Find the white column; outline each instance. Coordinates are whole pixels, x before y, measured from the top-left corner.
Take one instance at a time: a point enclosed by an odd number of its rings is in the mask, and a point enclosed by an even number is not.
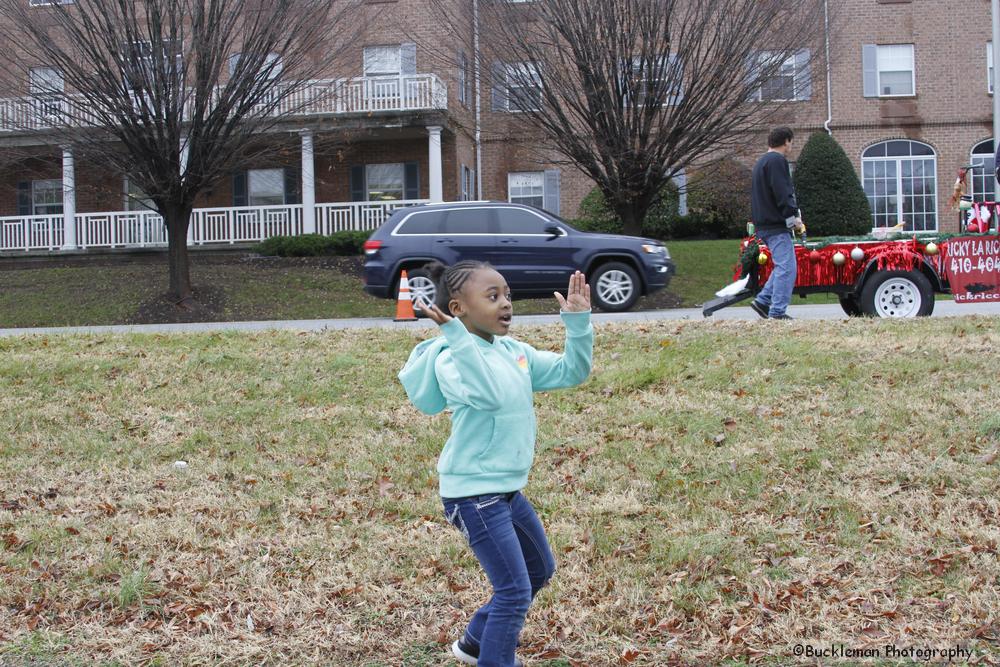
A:
[[[443,201],[442,160],[441,155],[441,135],[442,127],[438,126],[429,126],[427,129],[429,133],[429,197],[431,202],[439,202]]]
[[[72,151],[67,147],[63,147],[63,170],[62,174],[64,242],[61,248],[65,250],[73,250],[77,248],[77,244],[75,220],[75,182],[74,159]]]
[[[301,190],[303,233],[308,234],[316,234],[315,199],[315,178],[313,133],[309,131],[301,131]]]

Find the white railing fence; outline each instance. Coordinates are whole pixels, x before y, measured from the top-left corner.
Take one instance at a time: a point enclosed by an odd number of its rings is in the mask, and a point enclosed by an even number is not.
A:
[[[272,236],[293,236],[302,234],[302,205],[284,205],[279,206],[242,207],[195,209],[192,213],[189,229],[188,241],[189,245],[200,245],[218,243],[241,243],[259,241]]]
[[[63,219],[62,215],[47,215],[43,216],[17,217],[0,218],[0,250],[52,250],[60,248],[63,244],[64,232]]]
[[[285,116],[365,113],[383,111],[409,111],[447,108],[447,86],[436,74],[413,74],[393,76],[377,76],[307,81],[274,105],[266,102],[255,109],[256,115]],[[0,132],[10,132],[47,129],[68,124],[81,127],[98,125],[98,120],[89,104],[79,95],[68,94],[57,96],[35,96],[0,99]],[[276,82],[273,95],[282,95],[282,83]],[[189,100],[184,116],[188,115],[192,101]]]
[[[95,247],[145,247],[163,245],[167,243],[166,230],[160,215],[150,211],[127,211],[123,212],[84,213],[75,215],[77,245],[82,248]],[[58,224],[63,225],[61,217]]]
[[[402,207],[426,203],[430,200],[412,200],[372,202],[326,203],[316,204],[316,221],[317,233],[327,235],[342,231],[358,230],[363,231],[377,229],[394,210]]]
[[[303,234],[303,207],[299,205],[209,208],[194,209],[191,216],[188,235],[188,246],[214,245],[258,242],[273,236],[294,236]],[[161,216],[153,211],[120,211],[76,214],[74,221],[78,249],[166,247],[167,231]],[[375,202],[320,203],[315,205],[316,233],[327,235],[342,231],[374,231],[399,207],[428,203],[429,199]],[[37,251],[57,251],[63,247],[65,236],[63,215],[0,217],[0,252]]]

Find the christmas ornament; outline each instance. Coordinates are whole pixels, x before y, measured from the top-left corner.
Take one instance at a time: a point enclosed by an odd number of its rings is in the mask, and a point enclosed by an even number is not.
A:
[[[809,255],[809,258],[812,263],[817,263],[821,261],[821,254],[816,250],[812,250]]]
[[[832,260],[835,265],[839,266],[843,265],[846,261],[846,257],[843,253],[838,251],[833,255]]]
[[[757,260],[759,265],[764,265],[768,262],[768,257],[766,253],[761,252],[758,256]]]
[[[929,242],[925,247],[925,253],[932,256],[939,254],[939,247],[933,242]]]
[[[864,251],[860,247],[856,246],[852,250],[850,254],[851,258],[855,261],[861,261],[864,259],[865,255]]]

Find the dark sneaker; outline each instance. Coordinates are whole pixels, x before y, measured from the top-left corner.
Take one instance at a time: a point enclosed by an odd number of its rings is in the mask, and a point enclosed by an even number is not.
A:
[[[770,319],[785,320],[791,320],[795,319],[786,314],[782,314],[780,315],[771,316]]]
[[[469,665],[477,665],[479,653],[479,646],[469,644],[463,641],[464,638],[455,641],[452,645],[452,653],[461,663]]]
[[[479,646],[465,642],[464,638],[457,640],[452,644],[452,653],[457,660],[463,664],[476,666],[478,662],[479,650]],[[519,659],[515,658],[515,667],[523,667],[524,663]]]
[[[762,318],[767,319],[769,315],[769,307],[759,303],[754,299],[749,306]]]

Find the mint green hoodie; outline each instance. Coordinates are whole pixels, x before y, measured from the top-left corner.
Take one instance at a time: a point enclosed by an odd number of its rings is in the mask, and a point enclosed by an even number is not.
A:
[[[536,422],[533,405],[533,392],[574,386],[583,382],[590,374],[593,345],[593,329],[590,323],[590,311],[576,313],[562,312],[561,316],[566,328],[565,354],[541,351],[509,337],[495,337],[492,343],[470,333],[457,318],[441,326],[442,335],[418,344],[411,354],[399,377],[412,403],[425,414],[436,414],[446,409],[452,412],[452,429],[438,462],[441,497],[451,498],[518,491],[525,486],[534,455]]]

